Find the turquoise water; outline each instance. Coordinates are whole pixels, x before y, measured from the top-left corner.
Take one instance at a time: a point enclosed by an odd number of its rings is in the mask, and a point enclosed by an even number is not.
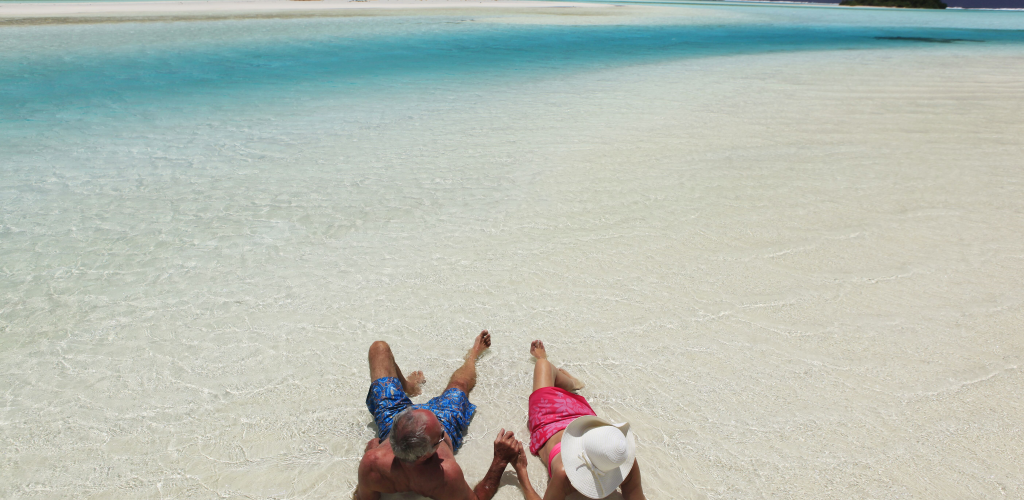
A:
[[[0,35],[0,128],[8,154],[28,153],[50,145],[20,138],[58,132],[117,135],[119,130],[192,117],[215,109],[230,114],[257,102],[272,117],[280,104],[315,107],[315,99],[369,101],[396,92],[414,96],[418,89],[442,86],[449,91],[591,71],[687,59],[807,51],[885,49],[922,49],[945,44],[977,45],[979,49],[1024,44],[1023,15],[990,13],[850,15],[830,9],[783,8],[783,17],[759,7],[732,7],[748,18],[719,23],[675,24],[663,18],[653,25],[632,22],[624,25],[547,25],[476,23],[471,16],[420,16],[279,20],[239,20],[196,23],[135,23],[68,26],[7,27]],[[728,13],[730,8],[706,8]],[[300,93],[303,104],[293,102]]]
[[[1019,415],[1022,404],[1021,338],[1024,121],[1024,13],[902,11],[799,7],[686,4],[566,9],[409,10],[347,17],[0,26],[0,449],[0,498],[348,498],[364,446],[374,433],[366,408],[366,348],[377,338],[390,342],[404,371],[425,370],[428,396],[438,392],[478,330],[489,327],[496,342],[479,364],[478,411],[458,460],[472,485],[486,471],[494,433],[504,426],[524,439],[532,339],[545,339],[553,359],[589,384],[583,393],[601,415],[633,423],[648,498],[915,498],[1024,496]],[[544,486],[543,465],[530,458],[535,485]],[[520,498],[512,479],[495,498]]]
[[[980,13],[863,15],[827,9],[784,8],[785,17],[758,7],[748,7],[743,14],[766,18],[719,24],[676,25],[661,21],[657,25],[583,26],[480,25],[467,19],[430,16],[325,19],[220,21],[191,24],[166,23],[6,28],[0,41],[0,119],[7,134],[29,122],[61,123],[78,114],[126,113],[134,109],[159,109],[163,104],[182,99],[233,101],[242,93],[252,99],[286,93],[296,85],[341,97],[356,95],[369,85],[428,85],[457,78],[467,86],[509,78],[527,78],[680,59],[781,52],[923,47],[930,43],[1013,45],[1024,43],[1024,14]]]

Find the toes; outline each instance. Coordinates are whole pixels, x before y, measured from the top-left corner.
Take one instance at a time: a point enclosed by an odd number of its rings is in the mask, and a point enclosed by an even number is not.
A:
[[[491,338],[489,332],[483,329],[476,339],[474,344],[473,349],[479,351],[483,349],[489,348],[491,345]]]
[[[426,380],[424,375],[422,371],[414,371],[407,377],[407,381],[411,383],[413,386],[417,386],[424,384]]]

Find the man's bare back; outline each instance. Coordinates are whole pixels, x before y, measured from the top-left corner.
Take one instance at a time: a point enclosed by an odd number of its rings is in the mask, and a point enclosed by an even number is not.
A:
[[[506,465],[518,455],[520,449],[513,433],[502,430],[495,441],[495,459],[490,470],[476,490],[470,488],[460,467],[456,461],[447,436],[434,454],[414,463],[408,463],[396,458],[388,440],[371,439],[367,446],[367,450],[360,463],[359,470],[359,484],[365,490],[373,490],[373,494],[360,496],[358,488],[356,498],[360,500],[378,499],[380,493],[413,492],[436,500],[459,499],[489,499],[495,492]]]

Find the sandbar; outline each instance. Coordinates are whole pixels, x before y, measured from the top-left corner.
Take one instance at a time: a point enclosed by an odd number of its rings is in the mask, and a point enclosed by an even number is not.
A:
[[[544,9],[584,7],[593,8],[609,8],[613,6],[587,3],[522,0],[321,0],[306,1],[286,0],[246,0],[200,1],[187,1],[43,3],[34,2],[0,3],[0,24],[51,24],[93,22],[194,20],[216,18],[299,17],[323,16],[371,15],[382,10],[487,8],[492,9]]]

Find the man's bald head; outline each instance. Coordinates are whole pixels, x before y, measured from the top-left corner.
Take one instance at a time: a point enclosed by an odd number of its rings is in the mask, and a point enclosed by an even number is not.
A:
[[[398,414],[393,421],[389,439],[394,455],[401,460],[407,462],[414,462],[426,455],[433,453],[436,445],[443,437],[443,429],[434,414],[426,410],[418,409],[406,409]]]

